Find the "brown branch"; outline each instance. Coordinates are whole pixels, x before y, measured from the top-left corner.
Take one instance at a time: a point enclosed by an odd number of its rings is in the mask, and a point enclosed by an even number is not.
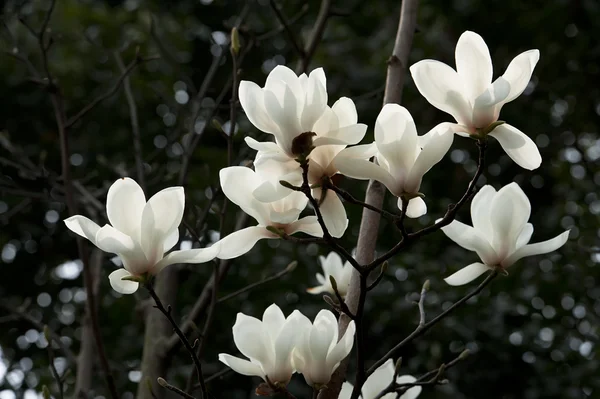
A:
[[[475,289],[456,302],[447,309],[428,322],[422,324],[423,318],[414,331],[402,341],[393,347],[368,370],[369,375],[372,373],[388,359],[397,355],[400,350],[413,341],[427,332],[428,330],[455,310],[467,302],[471,298],[475,296],[479,293],[498,275],[498,271],[496,270],[490,272],[483,282]],[[423,315],[420,317],[424,317],[424,313]]]

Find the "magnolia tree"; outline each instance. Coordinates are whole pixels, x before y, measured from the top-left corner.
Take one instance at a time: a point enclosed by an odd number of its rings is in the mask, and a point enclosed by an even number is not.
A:
[[[315,259],[324,271],[316,275],[316,286],[308,289],[309,294],[323,295],[323,309],[314,316],[295,310],[287,315],[274,302],[262,315],[238,313],[228,333],[240,353],[219,353],[218,360],[237,373],[263,380],[256,387],[256,395],[296,397],[287,384],[297,372],[318,398],[366,399],[385,398],[415,399],[424,389],[446,382],[445,371],[465,358],[467,351],[419,377],[406,374],[399,356],[403,349],[501,275],[522,258],[555,251],[567,242],[569,231],[543,242],[529,243],[533,232],[530,201],[517,184],[478,186],[489,146],[500,146],[516,164],[529,171],[543,165],[539,150],[527,134],[500,119],[501,108],[525,91],[540,55],[538,50],[530,50],[516,56],[502,75],[493,80],[492,59],[483,37],[466,30],[455,45],[456,68],[434,60],[421,60],[408,69],[421,95],[434,107],[452,116],[421,135],[408,108],[398,105],[416,18],[416,1],[404,0],[396,43],[388,68],[385,102],[373,127],[360,123],[355,104],[349,97],[329,98],[325,69],[316,67],[307,73],[298,73],[282,64],[273,68],[263,82],[240,80],[237,66],[247,40],[233,27],[229,49],[233,65],[231,123],[223,129],[229,148],[228,166],[219,171],[220,189],[225,197],[223,206],[239,207],[251,220],[247,228],[244,216],[235,231],[224,231],[211,242],[200,240],[188,249],[172,250],[180,241],[180,234],[196,235],[190,226],[181,227],[187,201],[184,186],[167,187],[151,196],[130,176],[116,180],[105,195],[108,224],[102,225],[78,213],[71,191],[68,162],[62,165],[71,216],[64,220],[65,226],[103,251],[114,254],[121,267],[109,274],[110,286],[120,294],[132,294],[142,287],[148,292],[163,322],[167,321],[191,357],[196,373],[185,388],[168,383],[166,371],[144,366],[140,391],[154,392],[166,388],[186,398],[192,398],[197,380],[200,398],[222,397],[207,388],[200,343],[190,338],[191,323],[177,321],[159,287],[173,264],[214,262],[218,265],[246,254],[261,240],[287,240],[297,245],[316,244],[328,248],[329,254]],[[414,331],[377,360],[364,350],[370,327],[363,316],[369,293],[381,281],[390,260],[439,230],[464,249],[475,252],[481,260],[458,269],[444,279],[451,286],[470,284],[486,275],[474,290],[431,319],[426,316],[423,303],[431,284],[424,280],[418,303],[420,320]],[[449,152],[457,134],[457,140],[470,140],[478,152],[478,167],[462,196],[431,224],[417,229],[410,219],[427,214],[427,192],[421,192],[422,181]],[[254,153],[251,162],[235,165],[232,146],[237,102],[256,131],[271,135],[273,140],[257,141],[251,131],[244,141]],[[65,116],[59,89],[50,75],[41,75],[52,100],[63,143],[71,123]],[[348,220],[346,206],[364,207],[357,249],[346,248],[339,239],[359,220]],[[396,245],[376,254],[377,228],[381,217],[396,226]],[[336,175],[369,182],[364,202],[335,184]],[[100,355],[110,393],[116,399],[118,394],[105,354]],[[459,209],[470,205],[472,226],[454,219]],[[147,332],[146,362],[160,343],[152,342],[152,332]],[[396,198],[396,207],[386,209],[381,198],[388,193]],[[47,51],[44,25],[39,36],[43,57]],[[364,141],[368,129],[374,129],[374,142]],[[356,357],[355,369],[347,368],[350,356]],[[56,373],[61,397],[63,379]],[[218,277],[215,273],[212,285],[214,294]],[[45,387],[45,395],[58,394]],[[69,155],[65,144],[62,158]],[[78,241],[80,252],[86,243]],[[53,333],[46,329],[49,342]]]

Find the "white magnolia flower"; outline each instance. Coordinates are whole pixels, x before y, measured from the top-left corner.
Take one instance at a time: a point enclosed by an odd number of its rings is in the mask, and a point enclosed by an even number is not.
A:
[[[478,254],[483,263],[476,262],[465,267],[444,280],[449,284],[454,285],[462,285],[470,282],[488,270],[498,267],[506,269],[525,256],[529,256],[548,253],[560,248],[568,240],[569,230],[554,238],[540,243],[528,244],[534,230],[532,224],[527,223],[530,216],[531,208],[529,200],[520,187],[515,183],[510,183],[497,192],[491,185],[484,186],[474,197],[471,206],[471,216],[473,223],[473,227],[454,221],[442,229],[447,236],[461,246]]]
[[[321,185],[324,179],[328,179],[339,172],[333,162],[334,158],[345,148],[348,143],[356,143],[363,139],[366,129],[366,125],[356,123],[358,119],[355,105],[351,99],[345,97],[340,99],[331,107],[326,107],[325,112],[313,127],[318,137],[324,137],[337,136],[341,139],[348,138],[346,143],[337,145],[320,145],[310,152],[308,180],[311,186],[315,186],[312,191],[313,197],[319,200],[319,207],[329,232],[333,237],[342,237],[348,225],[347,215],[341,200],[335,192],[328,190],[323,191]],[[247,136],[246,141],[251,148],[258,150],[255,164],[258,171],[266,163],[272,163],[276,159],[281,165],[281,175],[272,175],[272,179],[267,180],[254,194],[259,201],[270,202],[290,194],[290,189],[281,188],[280,179],[298,186],[302,183],[302,176],[300,164],[287,156],[281,156],[281,150],[273,143],[260,143]]]
[[[394,362],[390,359],[374,371],[367,379],[363,385],[361,399],[375,399],[392,381],[395,370]],[[418,397],[422,390],[421,386],[416,386],[409,389],[398,398],[401,399],[414,399]],[[344,382],[338,399],[350,399],[353,388],[353,385],[347,382]],[[415,377],[409,375],[397,376],[396,382],[400,384],[411,383],[416,381]],[[396,398],[396,393],[388,393],[380,399],[392,399]]]
[[[367,126],[353,122],[345,116],[332,111],[327,105],[326,77],[322,68],[315,69],[308,76],[304,74],[298,76],[290,69],[281,65],[274,68],[267,77],[265,87],[261,88],[251,81],[240,81],[239,96],[241,105],[251,123],[260,130],[274,135],[276,143],[259,143],[255,141],[248,144],[253,148],[265,151],[285,157],[296,158],[300,155],[306,155],[313,146],[332,144],[356,144],[363,138]],[[343,102],[352,102],[349,98]]]
[[[343,359],[347,357],[353,346],[355,330],[355,323],[351,321],[345,333],[338,342],[338,321],[332,312],[328,310],[320,310],[312,324],[308,318],[304,317],[298,333],[299,337],[293,355],[293,363],[296,370],[303,374],[307,384],[318,389],[329,382],[331,376]]]
[[[452,144],[453,136],[450,130],[446,128],[446,124],[440,124],[423,136],[418,136],[414,122],[409,112],[402,106],[395,104],[386,104],[377,118],[375,128],[375,139],[377,163],[369,162],[368,158],[372,155],[372,147],[368,145],[352,147],[342,151],[335,159],[334,163],[341,173],[356,179],[373,179],[379,181],[385,185],[391,193],[398,197],[398,207],[402,209],[402,195],[410,199],[406,213],[408,217],[420,217],[428,211],[425,203],[418,193],[423,175],[442,159]]]
[[[266,309],[261,320],[238,312],[236,321],[233,327],[233,336],[235,344],[239,351],[250,360],[246,360],[223,353],[219,354],[219,360],[238,373],[249,376],[260,376],[266,383],[268,379],[271,383],[286,385],[295,371],[292,360],[292,355],[298,335],[306,324],[303,319],[307,319],[297,309],[286,319],[280,308],[275,303]]]
[[[220,246],[217,258],[226,259],[238,257],[250,251],[259,240],[280,238],[279,234],[269,231],[268,227],[275,228],[289,235],[299,232],[303,232],[312,236],[321,237],[323,233],[315,215],[298,219],[300,214],[306,206],[308,200],[302,192],[294,192],[280,200],[268,203],[259,202],[252,194],[264,181],[260,175],[246,167],[235,166],[221,169],[220,178],[221,186],[224,193],[229,199],[257,221],[258,225],[239,230],[225,237],[215,244]]]
[[[505,151],[519,166],[531,170],[536,169],[541,163],[541,156],[537,147],[531,139],[516,128],[505,123],[495,127],[491,132],[487,131],[498,118],[502,106],[518,97],[525,90],[540,56],[539,50],[530,50],[522,53],[513,59],[502,76],[492,82],[493,70],[489,49],[481,36],[473,32],[465,31],[458,40],[455,53],[456,63],[456,71],[446,64],[433,60],[423,60],[410,67],[411,74],[420,93],[435,107],[452,115],[459,124],[454,126],[454,132],[465,136],[469,135],[488,134],[498,140]]]
[[[124,267],[109,274],[110,283],[115,291],[125,294],[131,294],[138,289],[139,283],[134,281],[121,280],[125,277],[141,277],[147,274],[155,275],[167,266],[176,263],[202,263],[214,259],[219,247],[214,245],[208,248],[174,251],[164,257],[164,253],[172,248],[179,240],[178,227],[183,217],[185,198],[183,187],[171,187],[158,192],[146,202],[144,192],[136,182],[128,177],[117,180],[110,188],[107,195],[106,211],[110,223],[101,227],[84,216],[76,215],[64,220],[67,227],[77,234],[87,239],[104,251],[119,255]]]
[[[321,285],[319,286],[307,289],[307,292],[314,294],[319,294],[324,292],[332,294],[335,293],[331,284],[330,276],[333,276],[336,282],[339,294],[343,297],[345,296],[349,287],[353,268],[353,266],[347,261],[343,264],[341,257],[335,252],[330,252],[327,257],[319,256],[319,260],[324,271],[324,275],[320,273],[316,273],[316,278]]]

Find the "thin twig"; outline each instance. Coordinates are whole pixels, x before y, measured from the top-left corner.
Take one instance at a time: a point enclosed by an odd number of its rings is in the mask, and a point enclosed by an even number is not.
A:
[[[369,369],[367,373],[371,374],[388,359],[397,355],[400,350],[413,341],[427,332],[432,327],[462,305],[466,303],[469,299],[475,296],[479,293],[498,275],[498,271],[496,270],[490,272],[483,282],[475,289],[456,302],[447,309],[428,322],[422,324],[420,323],[414,331],[402,341],[396,345],[390,350]]]
[[[318,14],[309,38],[304,49],[304,55],[297,64],[296,69],[297,74],[301,72],[305,73],[308,71],[308,67],[321,40],[328,21],[331,16],[331,12],[332,0],[322,0]]]
[[[367,203],[359,200],[354,197],[348,192],[338,187],[329,180],[324,183],[324,188],[332,190],[338,194],[346,201],[352,204],[358,205],[370,210],[378,213],[383,217],[395,223],[397,222],[401,215],[396,215]]]
[[[55,358],[54,353],[52,346],[52,342],[50,340],[50,335],[48,326],[44,326],[43,332],[49,342],[48,341],[47,349],[49,361],[49,366],[51,373],[57,384],[58,388],[58,399],[64,399],[64,387],[63,380],[60,376],[58,372],[54,363]]]
[[[202,365],[193,347],[179,327],[177,323],[174,319],[171,312],[171,308],[169,305],[165,308],[160,299],[154,290],[151,282],[147,282],[145,286],[151,296],[154,300],[156,305],[155,307],[165,315],[179,338],[192,358],[194,364],[197,372],[199,382],[201,386],[201,399],[208,399],[207,392],[202,373]]]
[[[158,384],[165,388],[174,392],[186,399],[195,399],[193,396],[178,388],[168,383],[164,378],[160,377],[157,380]]]
[[[271,7],[275,13],[278,20],[282,26],[288,37],[291,43],[298,55],[300,59],[303,59],[307,56],[300,42],[291,28],[286,18],[283,14],[275,0],[270,0],[269,2]]]

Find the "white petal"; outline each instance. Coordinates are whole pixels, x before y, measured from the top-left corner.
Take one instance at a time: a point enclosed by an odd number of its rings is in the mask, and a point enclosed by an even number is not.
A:
[[[266,332],[261,321],[255,318],[241,313],[237,313],[236,321],[232,329],[234,342],[239,351],[254,362],[260,363],[263,369],[267,368],[273,363],[274,355],[271,341]]]
[[[284,94],[280,100],[275,93],[271,91],[265,91],[265,106],[269,116],[278,127],[278,132],[274,133],[276,138],[277,143],[288,155],[292,154],[291,149],[293,139],[301,133],[303,133],[299,118],[297,111],[300,99],[294,93],[287,85],[280,83],[278,90]]]
[[[316,146],[329,145],[341,144],[345,145],[356,144],[362,140],[367,130],[367,125],[363,124],[354,124],[352,125],[344,126],[332,131],[327,132],[326,136],[317,136],[312,143]]]
[[[333,237],[340,238],[344,233],[348,225],[348,218],[343,203],[335,192],[331,190],[327,190],[324,200],[320,203],[319,208],[329,232]],[[317,199],[321,198],[321,189],[314,189],[313,194]]]
[[[168,251],[170,250],[178,243],[179,239],[179,230],[177,226],[172,232],[168,233],[168,234],[164,242],[163,249],[163,253]]]
[[[280,89],[282,84],[287,85],[295,95],[298,95],[301,100],[300,95],[304,91],[299,78],[293,70],[283,65],[279,65],[273,68],[267,77],[265,84],[265,89],[273,91]],[[314,76],[315,78],[320,74],[317,72]]]
[[[275,355],[275,360],[274,367],[277,372],[276,380],[284,382],[287,382],[293,372],[292,359],[292,355],[298,335],[303,333],[299,327],[302,325],[299,319],[303,317],[296,309],[294,312],[285,322],[280,330],[278,335],[274,341]],[[270,378],[275,373],[269,373]]]
[[[106,212],[111,225],[122,232],[138,240],[141,227],[142,213],[146,203],[146,199],[143,191],[136,181],[130,178],[122,178],[117,180],[112,184],[107,193]]]
[[[182,220],[185,204],[185,197],[183,187],[171,187],[162,190],[150,198],[144,208],[142,214],[141,246],[147,258],[150,262],[155,263],[162,259],[164,252],[164,243],[172,231],[178,227]]]
[[[332,287],[329,285],[325,284],[319,286],[308,288],[306,291],[311,294],[329,293],[333,294],[334,293]]]
[[[96,235],[96,245],[104,251],[119,254],[127,253],[134,250],[136,248],[135,243],[129,236],[109,225],[106,225],[99,229]]]
[[[275,158],[282,161],[291,159],[281,149],[275,142],[260,142],[250,137],[245,137],[244,139],[247,145],[251,148],[258,151],[262,152],[263,156],[267,156],[270,158]]]
[[[352,384],[347,382],[344,382],[341,389],[338,399],[350,399],[354,388]]]
[[[327,100],[328,100],[326,88],[317,77],[318,73],[312,72],[307,82],[306,95],[304,105],[301,116],[301,128],[305,131],[312,131],[312,129],[315,124],[323,114],[327,108]]]
[[[219,173],[221,186],[224,193],[231,201],[237,205],[246,213],[254,218],[261,224],[268,224],[269,220],[269,216],[266,205],[255,199],[252,194],[256,189],[260,183],[259,177],[250,168],[238,166],[234,166],[221,169]]]
[[[399,195],[396,189],[396,183],[391,174],[381,166],[367,160],[358,159],[349,157],[337,156],[334,160],[334,166],[338,169],[340,173],[355,179],[368,180],[372,179],[381,182],[392,192]],[[340,153],[341,155],[345,150]]]
[[[331,108],[334,113],[338,119],[339,126],[346,126],[356,124],[358,120],[357,112],[355,104],[351,98],[345,97],[341,97],[335,102]]]
[[[527,223],[519,235],[517,240],[516,247],[518,249],[527,244],[530,240],[533,233],[534,229],[533,225],[531,223]]]
[[[448,226],[442,227],[442,231],[452,240],[459,245],[468,250],[475,251],[484,263],[494,265],[497,261],[497,256],[494,250],[488,241],[487,238],[482,236],[480,231],[458,221],[454,220]]]
[[[489,267],[481,263],[477,262],[464,267],[450,276],[443,280],[448,284],[454,286],[458,286],[466,284],[472,281],[490,269]]]
[[[463,93],[463,79],[449,66],[440,62],[432,60],[422,60],[410,67],[410,71],[417,88],[430,104],[439,109],[452,115],[460,124],[469,125],[471,120],[472,108]]]
[[[302,218],[297,221],[292,223],[287,226],[286,231],[287,234],[291,235],[297,232],[302,232],[315,237],[323,237],[323,231],[318,221],[316,216],[308,216],[303,218]]]
[[[159,262],[154,267],[153,273],[155,274],[161,271],[165,267],[172,264],[181,263],[204,263],[212,260],[216,257],[220,250],[220,244],[215,243],[211,247],[194,249],[173,251],[166,256]]]
[[[285,323],[286,319],[282,311],[276,304],[272,304],[264,311],[262,319],[263,325],[265,327],[265,331],[270,335],[272,341],[275,341]]]
[[[422,391],[422,386],[414,386],[406,391],[406,392],[399,397],[399,399],[416,399]],[[396,382],[399,384],[413,383],[418,380],[414,377],[409,375],[405,375],[397,377]]]
[[[417,154],[417,131],[412,117],[407,109],[397,104],[386,104],[382,109],[376,120],[375,129],[375,140],[379,153],[382,154],[390,165],[390,171],[399,168],[407,172],[412,167]]]
[[[247,360],[232,356],[228,354],[222,353],[218,355],[218,359],[237,373],[248,376],[257,376],[265,379],[265,375],[260,366],[251,362]]]
[[[264,105],[264,91],[257,85],[253,82],[241,80],[239,88],[239,97],[240,103],[248,119],[255,127],[264,132],[274,134],[277,130],[277,128],[268,115]]]
[[[425,202],[422,198],[418,196],[409,200],[408,206],[406,211],[406,215],[410,218],[417,218],[426,214],[427,212],[427,207]],[[402,207],[402,201],[399,197],[398,202],[398,206],[400,210]]]
[[[355,321],[351,321],[346,330],[344,336],[337,342],[333,348],[327,356],[327,363],[330,368],[331,366],[331,372],[335,371],[340,362],[348,356],[352,349],[354,341],[354,337],[356,328],[354,322]]]
[[[504,123],[496,127],[489,135],[497,139],[509,157],[516,163],[523,168],[529,170],[533,170],[539,167],[542,161],[540,153],[535,143],[525,134],[509,124]]]
[[[66,227],[75,233],[87,239],[95,245],[97,246],[96,239],[97,232],[100,230],[100,226],[86,217],[79,215],[75,215],[64,220]]]
[[[455,55],[457,71],[466,87],[466,92],[471,100],[478,96],[491,84],[493,72],[491,58],[489,50],[485,42],[481,36],[476,33],[469,31],[465,31],[460,37],[456,46]]]
[[[491,227],[493,234],[491,241],[492,246],[501,259],[509,255],[514,251],[518,237],[529,219],[531,210],[531,206],[528,198],[519,186],[514,182],[505,186],[497,192],[489,205],[491,209],[490,216]]]
[[[531,78],[531,76],[540,56],[539,50],[533,49],[522,53],[513,59],[502,76],[505,79],[509,82],[511,88],[510,93],[503,102],[504,103],[510,102],[520,95],[526,88]]]
[[[131,294],[135,292],[139,287],[139,283],[137,282],[126,280],[122,280],[123,277],[133,276],[126,270],[121,268],[110,273],[109,277],[109,281],[112,288],[116,291],[122,294]]]
[[[472,123],[474,128],[484,128],[497,121],[498,119],[500,108],[497,104],[502,104],[505,99],[508,95],[510,91],[510,84],[504,79],[500,77],[488,88],[479,96],[475,100],[473,106],[473,112]]]
[[[477,192],[472,201],[470,210],[473,227],[477,230],[481,231],[485,237],[492,238],[494,233],[491,224],[490,214],[491,210],[490,206],[491,202],[496,194],[496,190],[490,185],[485,185]]]
[[[409,173],[404,189],[410,193],[416,193],[419,189],[423,175],[426,173],[445,156],[452,144],[454,136],[451,131],[443,128],[441,130],[439,125],[426,134],[427,141],[422,150],[418,155]]]
[[[393,379],[395,369],[393,359],[388,359],[385,363],[375,370],[366,380],[362,388],[362,397],[365,399],[373,399],[391,383]]]
[[[270,239],[279,238],[262,226],[252,226],[233,232],[216,243],[213,246],[218,244],[220,249],[217,257],[221,259],[229,259],[238,257],[250,251],[259,240],[267,238]]]
[[[519,249],[509,257],[502,263],[502,267],[508,267],[524,257],[548,253],[553,251],[563,246],[569,238],[569,231],[566,231],[552,239],[537,243],[525,245]]]

